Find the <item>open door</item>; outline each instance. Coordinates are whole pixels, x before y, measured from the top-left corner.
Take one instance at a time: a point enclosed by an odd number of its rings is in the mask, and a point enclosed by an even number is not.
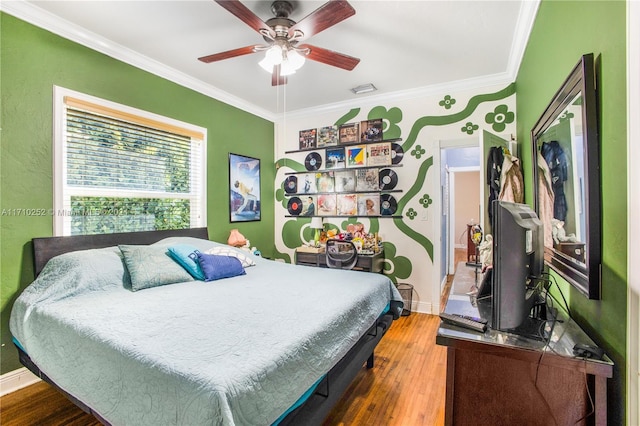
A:
[[[481,211],[480,224],[482,224],[483,234],[490,234],[491,230],[490,221],[488,212],[491,207],[490,200],[490,188],[487,168],[490,151],[492,147],[500,147],[508,150],[512,155],[517,156],[516,149],[517,145],[514,141],[510,141],[485,130],[480,135],[480,144],[482,153],[481,166],[481,173],[480,192],[483,202],[481,203],[484,207]]]

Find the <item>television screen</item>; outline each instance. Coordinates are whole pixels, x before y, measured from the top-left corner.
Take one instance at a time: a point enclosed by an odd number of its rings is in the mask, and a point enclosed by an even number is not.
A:
[[[492,218],[493,242],[493,265],[491,277],[492,299],[492,328],[499,330],[509,330],[521,326],[527,319],[538,295],[526,286],[531,278],[538,278],[542,275],[544,265],[543,226],[537,215],[528,205],[495,200],[492,204],[493,213]]]

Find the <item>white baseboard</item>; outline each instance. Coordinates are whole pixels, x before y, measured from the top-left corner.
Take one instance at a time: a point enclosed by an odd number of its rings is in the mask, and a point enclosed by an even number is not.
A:
[[[422,302],[412,301],[412,305],[411,310],[413,312],[429,314],[432,314],[432,310],[433,308],[431,303],[429,302]]]
[[[467,249],[467,245],[463,244],[455,244],[454,247],[456,249]]]
[[[0,396],[3,396],[38,382],[42,379],[31,373],[27,368],[23,367],[0,376]]]

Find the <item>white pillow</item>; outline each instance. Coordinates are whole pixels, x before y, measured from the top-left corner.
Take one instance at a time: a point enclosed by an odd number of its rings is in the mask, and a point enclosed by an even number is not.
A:
[[[241,262],[244,268],[256,265],[255,264],[254,260],[249,256],[240,252],[239,251],[229,247],[215,247],[210,249],[205,252],[206,254],[221,255],[230,256],[238,258]]]

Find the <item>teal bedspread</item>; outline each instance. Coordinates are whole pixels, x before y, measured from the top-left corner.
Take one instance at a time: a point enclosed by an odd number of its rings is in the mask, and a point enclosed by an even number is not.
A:
[[[256,265],[246,269],[246,275],[211,282],[193,281],[161,286],[133,292],[118,247],[63,254],[51,260],[36,280],[21,295],[14,304],[10,324],[12,334],[40,369],[63,389],[82,401],[110,423],[117,425],[270,425],[338,362],[391,302],[402,300],[393,283],[384,275],[349,271],[312,268],[255,258]],[[167,239],[155,244],[188,243],[204,250],[220,244],[208,241],[182,237]],[[401,311],[401,302],[391,304],[395,316]]]

